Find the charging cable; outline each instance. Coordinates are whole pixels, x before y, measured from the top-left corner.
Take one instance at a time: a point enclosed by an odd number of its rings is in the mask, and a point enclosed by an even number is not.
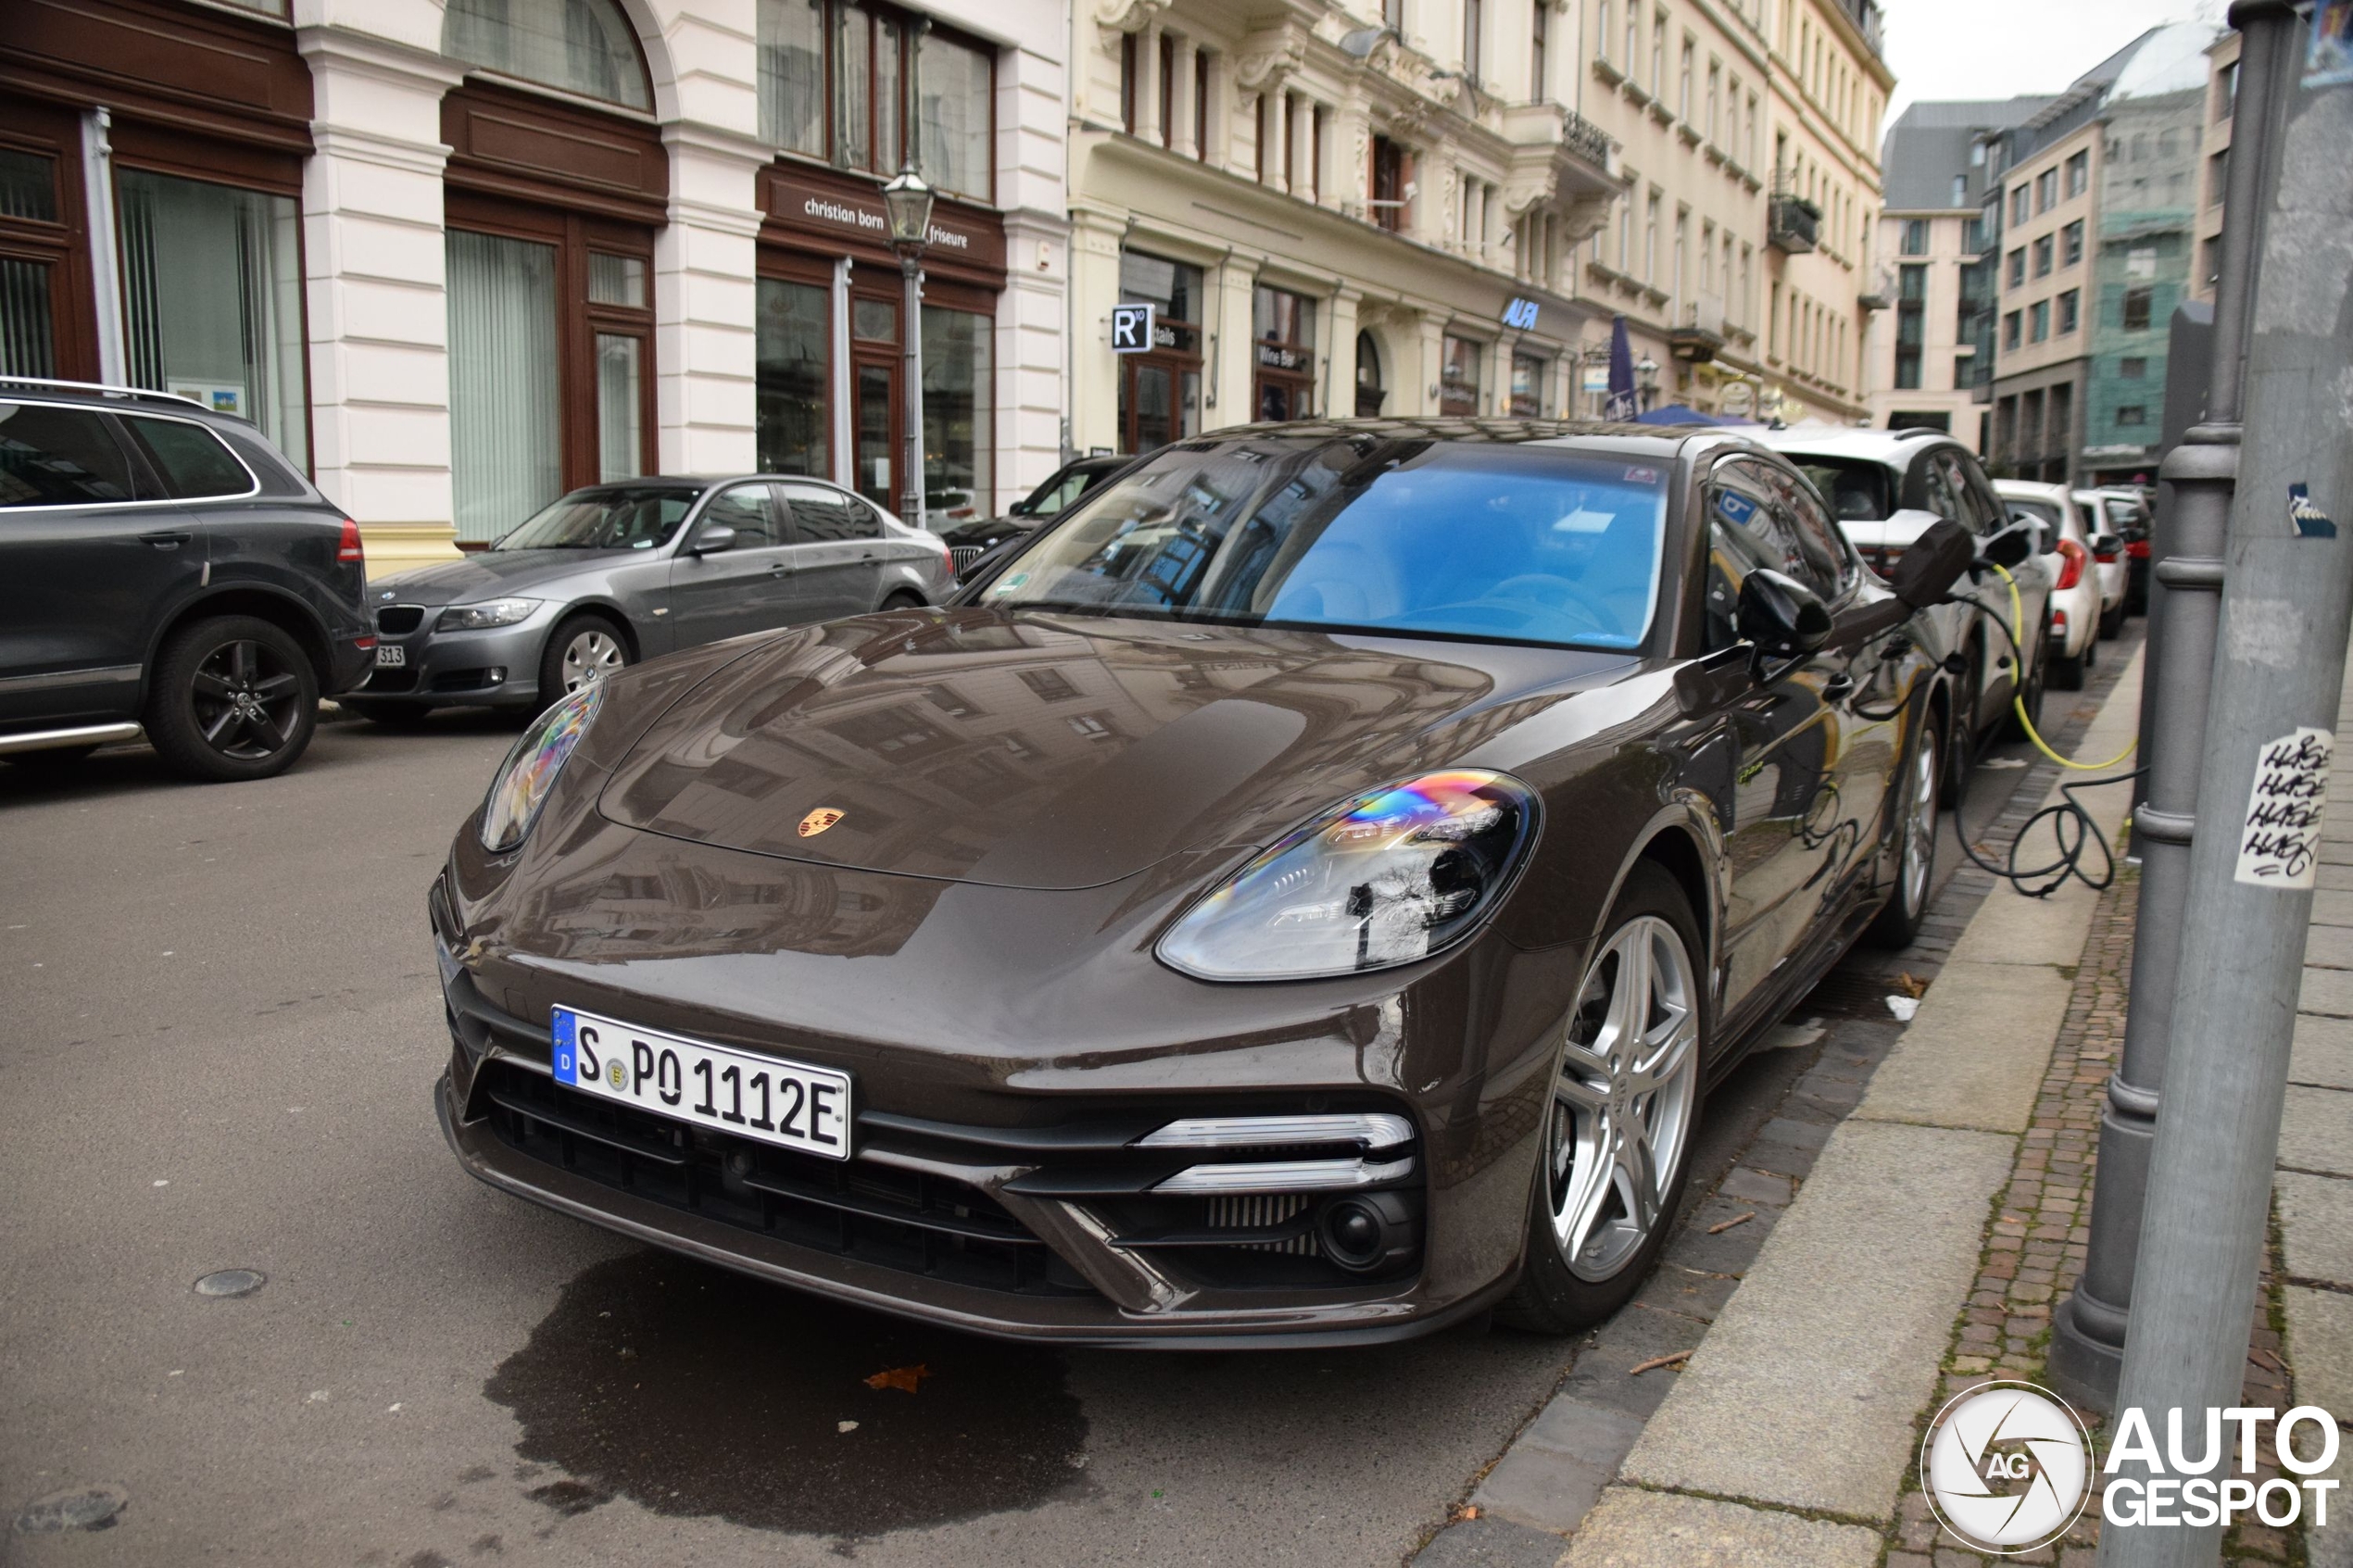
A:
[[[2095,891],[2106,890],[2115,881],[2116,864],[2113,849],[2075,795],[2078,790],[2127,783],[2141,776],[2145,767],[2108,777],[2061,784],[2062,802],[2043,808],[2021,825],[2009,848],[2007,864],[1997,864],[1978,854],[1966,829],[1965,795],[1969,767],[1957,768],[1955,805],[1957,837],[1965,857],[1974,865],[2010,883],[2017,891],[2029,897],[2046,897],[2071,880],[2080,880]],[[2026,661],[2015,627],[2023,625],[2022,603],[2014,576],[1997,564],[1987,563],[2007,583],[2013,615],[2007,623],[1995,608],[1969,596],[1954,594],[1953,599],[1982,609],[2009,643],[2020,677],[2020,690],[2014,693],[2012,709],[2024,734],[2044,756],[2066,769],[2097,772],[2123,761],[2137,747],[2137,740],[2106,763],[2081,763],[2061,757],[2043,739],[2024,708],[2022,685]],[[2057,857],[2044,865],[2020,868],[2019,851],[2044,819],[2051,819]],[[2085,851],[2093,844],[2098,847],[2101,868],[2095,876],[2084,869]]]

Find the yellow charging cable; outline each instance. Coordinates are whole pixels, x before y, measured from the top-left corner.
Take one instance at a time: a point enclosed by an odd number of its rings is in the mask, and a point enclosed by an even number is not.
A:
[[[2043,756],[2062,767],[2070,770],[2095,771],[2112,768],[2131,756],[2137,746],[2137,738],[2113,758],[2103,762],[2090,763],[2073,761],[2057,753],[2039,734],[2024,707],[2021,688],[2013,697],[2014,713],[2024,734]],[[2007,570],[1989,562],[2007,585],[2013,613],[2011,642],[2022,659],[2022,602],[2015,578]]]

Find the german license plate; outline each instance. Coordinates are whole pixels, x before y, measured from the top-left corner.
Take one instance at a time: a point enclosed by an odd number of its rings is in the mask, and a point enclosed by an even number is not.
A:
[[[396,668],[406,667],[406,649],[402,646],[380,645],[376,650],[375,663],[378,668]]]
[[[552,1010],[554,1078],[563,1085],[688,1123],[822,1157],[846,1160],[850,1151],[851,1086],[846,1074],[786,1060],[750,1055],[559,1006]]]

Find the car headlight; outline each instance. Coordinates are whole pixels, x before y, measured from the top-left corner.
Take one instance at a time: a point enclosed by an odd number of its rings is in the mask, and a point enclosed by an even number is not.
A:
[[[564,764],[584,737],[601,703],[602,683],[585,684],[550,707],[527,727],[497,772],[483,809],[480,836],[484,847],[496,854],[512,850],[522,842]]]
[[[1411,962],[1441,951],[1468,934],[1509,883],[1533,836],[1540,808],[1531,790],[1507,774],[1460,769],[1427,774],[1352,797],[1286,835],[1194,906],[1157,944],[1160,959],[1187,974],[1212,980],[1278,980],[1344,974]]]
[[[497,628],[517,624],[526,620],[540,607],[541,601],[525,597],[509,597],[453,606],[445,609],[435,622],[435,630],[470,630]]]

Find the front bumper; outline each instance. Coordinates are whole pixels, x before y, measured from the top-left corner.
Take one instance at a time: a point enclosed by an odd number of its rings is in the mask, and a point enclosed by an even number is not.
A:
[[[515,626],[476,631],[442,633],[432,629],[440,608],[426,609],[422,625],[404,633],[378,633],[378,646],[400,649],[404,662],[399,667],[374,666],[364,684],[347,693],[356,699],[390,706],[533,706],[536,702],[539,662],[553,615],[545,607]]]
[[[547,931],[535,956],[500,947],[517,934],[506,917],[455,895],[467,874],[455,863],[430,896],[452,1050],[435,1100],[447,1140],[471,1174],[509,1193],[743,1273],[905,1316],[999,1336],[1101,1345],[1326,1344],[1407,1338],[1479,1312],[1511,1286],[1521,1261],[1556,1022],[1570,998],[1548,995],[1547,976],[1576,974],[1575,955],[1532,958],[1489,935],[1415,970],[1296,987],[1210,987],[1142,960],[1114,986],[1067,976],[1047,995],[1003,988],[1011,953],[968,951],[980,937],[1060,948],[1134,889],[1039,894],[791,866],[609,827],[618,856],[587,855],[599,886],[630,890],[640,877],[786,877],[786,894],[727,909],[862,910],[855,920],[889,919],[884,900],[919,897],[998,989],[975,991],[975,972],[846,931],[808,945],[884,960],[851,994],[821,995],[826,953],[710,953],[707,939],[676,925],[623,927],[598,894],[566,915],[575,939]],[[1416,1251],[1380,1267],[1351,1272],[1320,1252],[1323,1195],[1167,1201],[1160,1171],[1125,1187],[1103,1174],[1139,1164],[1132,1135],[1182,1118],[1374,1110],[1403,1114],[1415,1128],[1410,1175],[1381,1180],[1416,1223]],[[551,1076],[547,1008],[559,1002],[756,1054],[769,1053],[847,1072],[856,1084],[853,1156],[843,1163],[768,1148],[560,1088]],[[1154,1156],[1174,1170],[1234,1155]]]

